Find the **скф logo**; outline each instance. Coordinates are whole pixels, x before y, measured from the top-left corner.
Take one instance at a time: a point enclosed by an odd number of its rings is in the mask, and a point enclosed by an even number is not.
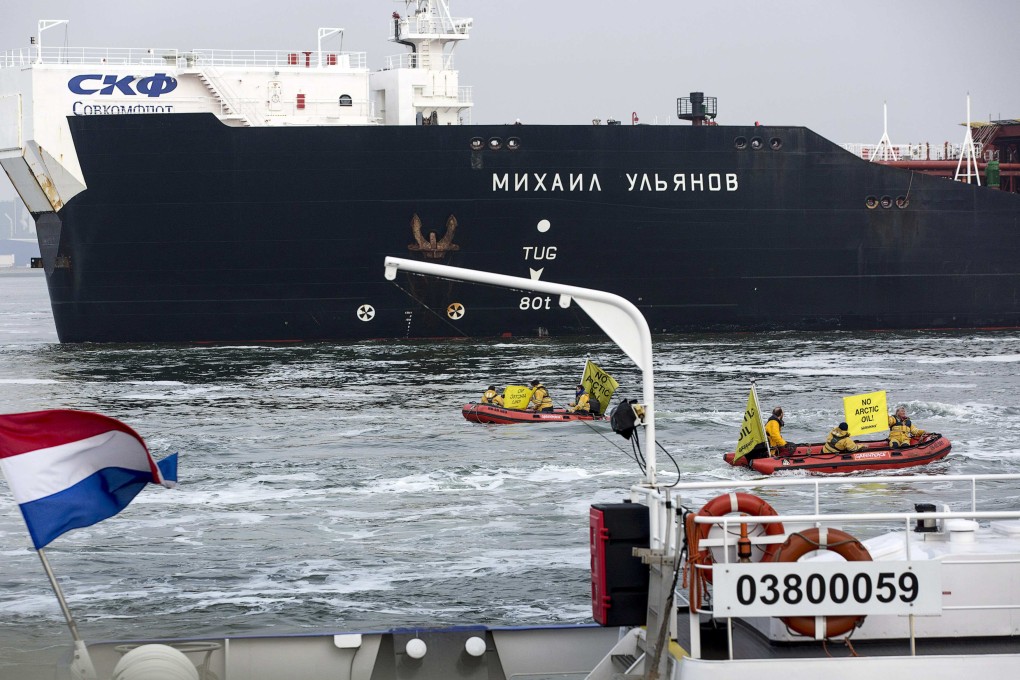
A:
[[[173,91],[177,86],[177,80],[164,73],[157,73],[152,76],[138,79],[135,85],[136,76],[119,76],[111,74],[89,74],[75,76],[68,81],[69,91],[79,95],[90,95],[94,94],[111,95],[116,91],[124,95],[134,96],[140,94],[150,97],[158,97]]]

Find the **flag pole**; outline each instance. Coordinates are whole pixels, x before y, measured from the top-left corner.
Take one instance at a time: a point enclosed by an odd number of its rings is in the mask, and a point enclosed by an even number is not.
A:
[[[754,400],[758,413],[758,417],[764,436],[767,452],[769,457],[772,457],[772,452],[767,433],[764,426],[763,415],[757,395],[756,390],[756,379],[752,378],[751,381],[751,390],[754,395]]]
[[[37,551],[45,572],[56,595],[61,609],[70,630],[74,644],[74,656],[71,663],[71,676],[77,680],[95,680],[97,676],[84,642],[80,636],[75,622],[68,607],[62,591],[43,549],[38,547]]]

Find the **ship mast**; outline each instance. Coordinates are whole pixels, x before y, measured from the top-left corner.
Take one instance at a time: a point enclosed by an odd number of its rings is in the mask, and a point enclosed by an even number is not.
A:
[[[961,155],[959,160],[954,178],[957,181],[964,181],[970,185],[972,176],[974,178],[978,186],[980,186],[980,177],[972,128],[971,123],[970,98],[968,92],[967,99],[967,109],[966,132]],[[961,166],[966,162],[965,172],[961,173]]]
[[[473,19],[452,17],[447,0],[404,0],[406,10],[404,14],[393,12],[389,40],[407,46],[411,51],[387,59],[386,69],[392,77],[379,79],[382,87],[376,88],[385,92],[380,101],[386,124],[460,124],[472,105],[470,88],[459,87],[458,74],[454,67],[453,52],[457,44],[468,39]]]
[[[879,142],[876,146],[875,153],[870,157],[870,162],[875,162],[876,160],[889,161],[894,161],[899,160],[890,140],[888,133],[887,102],[883,102],[883,121],[884,129],[883,134]]]

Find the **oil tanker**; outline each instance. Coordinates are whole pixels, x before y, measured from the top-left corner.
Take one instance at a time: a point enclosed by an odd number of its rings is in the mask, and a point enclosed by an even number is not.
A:
[[[634,302],[655,332],[1020,327],[1020,197],[1017,193],[1019,122],[1003,120],[981,144],[967,183],[947,178],[945,159],[867,160],[801,126],[715,125],[716,100],[696,92],[677,100],[677,115],[692,124],[484,125],[471,122],[472,90],[460,84],[452,53],[470,34],[472,20],[453,17],[445,0],[419,1],[388,19],[390,38],[404,50],[371,71],[365,54],[328,49],[339,41],[338,29],[320,29],[315,51],[44,48],[42,38],[29,50],[6,52],[0,65],[0,162],[34,217],[58,336],[62,342],[274,342],[384,338],[573,336],[599,332],[576,306],[563,309],[550,297],[408,275],[385,281],[382,260],[389,255],[608,290]]]

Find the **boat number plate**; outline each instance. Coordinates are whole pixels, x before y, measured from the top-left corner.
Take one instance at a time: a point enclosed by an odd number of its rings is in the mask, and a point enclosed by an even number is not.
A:
[[[715,616],[719,618],[753,616],[817,616],[886,614],[893,615],[938,615],[942,609],[942,589],[940,563],[935,561],[855,562],[813,560],[805,562],[785,563],[715,564],[713,571]]]

